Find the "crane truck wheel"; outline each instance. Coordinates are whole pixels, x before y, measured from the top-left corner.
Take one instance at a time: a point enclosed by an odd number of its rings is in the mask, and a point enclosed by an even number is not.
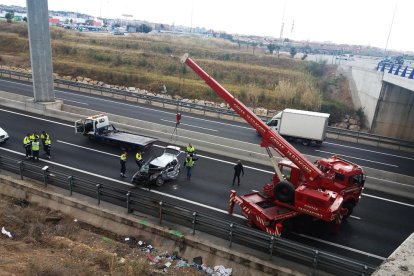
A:
[[[295,188],[293,184],[287,181],[280,181],[274,188],[274,197],[278,200],[285,203],[289,203],[293,204],[294,200]]]
[[[348,201],[349,202],[345,202],[342,207],[344,209],[346,209],[346,212],[344,212],[343,219],[347,219],[352,213],[353,212],[354,204]]]

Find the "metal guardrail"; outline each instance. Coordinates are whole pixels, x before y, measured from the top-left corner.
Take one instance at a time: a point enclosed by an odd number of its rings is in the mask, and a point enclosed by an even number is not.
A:
[[[54,79],[55,84],[66,85],[68,88],[75,87],[79,90],[84,89],[91,91],[99,91],[101,95],[106,96],[102,93],[110,93],[119,96],[116,98],[122,97],[126,100],[128,97],[143,101],[149,104],[153,102],[161,103],[164,108],[167,105],[176,106],[180,108],[187,108],[191,112],[192,109],[202,111],[204,115],[208,112],[231,116],[237,118],[240,116],[231,109],[227,109],[208,106],[185,102],[176,99],[172,99],[149,95],[142,94],[111,88],[104,87],[95,85],[60,79]],[[327,130],[328,134],[340,135],[357,139],[357,143],[359,139],[371,141],[378,146],[381,144],[388,144],[394,146],[399,149],[407,147],[410,148],[414,148],[414,142],[397,139],[373,134],[365,132],[354,131],[350,130],[333,127],[328,127]],[[14,78],[12,76],[29,81],[32,79],[32,75],[27,73],[13,71],[4,69],[0,69],[0,77]],[[264,116],[257,116],[264,121],[267,121],[272,117]]]
[[[359,261],[315,249],[296,242],[277,237],[255,229],[186,208],[155,198],[110,185],[103,184],[74,175],[67,174],[50,167],[19,159],[8,155],[0,155],[0,168],[20,174],[21,180],[25,177],[42,181],[45,186],[52,185],[68,190],[71,197],[74,192],[96,199],[98,206],[102,200],[126,208],[126,212],[131,213],[135,210],[158,218],[160,226],[166,220],[191,228],[192,234],[196,236],[196,231],[202,231],[228,241],[228,246],[231,247],[234,242],[257,249],[268,253],[270,259],[275,255],[295,260],[310,267],[314,275],[318,270],[341,275],[370,275],[375,271],[376,267]]]
[[[394,75],[399,76],[410,79],[414,79],[414,68],[410,68],[409,66],[406,66],[389,62],[379,62],[376,69],[377,71],[386,72]]]

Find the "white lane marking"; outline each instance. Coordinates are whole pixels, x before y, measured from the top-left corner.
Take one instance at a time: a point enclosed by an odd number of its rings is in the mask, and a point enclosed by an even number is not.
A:
[[[74,127],[74,125],[71,125],[54,121],[46,119],[33,116],[21,113],[16,112],[3,109],[0,109],[0,111],[11,113],[13,114],[22,116],[27,117],[34,119],[36,119],[60,125],[70,127]]]
[[[317,238],[313,237],[303,234],[293,233],[296,235],[309,239],[317,241],[323,243],[333,246],[338,247],[344,249],[371,257],[376,258],[381,260],[385,260],[387,258],[373,254],[349,247],[334,243]]]
[[[396,185],[400,185],[405,186],[410,188],[414,188],[414,186],[409,184],[400,183],[395,181],[384,179],[377,178],[370,176],[366,176],[367,179],[373,179],[385,182],[389,182],[394,184]]]
[[[60,90],[56,90],[56,92],[60,92],[61,93],[74,95],[78,96],[106,102],[119,104],[120,105],[128,106],[145,110],[149,110],[149,111],[162,113],[176,116],[176,113],[160,110],[144,107],[137,105],[129,104],[121,102],[114,101],[97,97],[88,96],[86,95],[76,94],[72,92],[68,92]],[[210,120],[186,115],[184,116],[193,119],[212,123],[224,125],[229,126],[246,129],[252,131],[256,131],[250,127],[246,127],[232,124],[215,121]]]
[[[118,157],[120,156],[113,154],[106,152],[93,149],[66,142],[59,140],[56,141],[62,143],[72,146],[104,154],[111,156]],[[381,200],[399,204],[404,205],[410,207],[414,207],[414,205],[412,205],[405,203],[392,200],[380,197],[367,194],[363,193],[362,195],[374,198]],[[213,158],[203,155],[199,155],[197,156],[201,157],[215,161],[228,164],[234,164],[234,162],[231,162],[215,158]],[[260,169],[253,167],[247,166],[243,166],[246,168],[254,170],[271,174],[275,173],[273,172]],[[155,145],[154,144],[155,147],[164,148],[163,146]],[[356,219],[361,219],[360,217],[350,216]],[[252,190],[253,192],[257,192],[256,190]]]
[[[360,220],[362,219],[360,217],[352,216],[352,215],[349,217]]]
[[[335,155],[340,156],[351,158],[361,160],[368,162],[381,164],[394,167],[399,167],[399,166],[391,164],[375,161],[370,160],[356,157],[340,154],[335,153],[321,150],[316,150],[315,148],[315,151],[325,153],[331,154]]]
[[[74,126],[66,124],[65,124],[57,122],[28,115],[11,111],[2,109],[0,109],[0,111],[8,112],[14,114],[32,118],[49,122],[65,126],[72,127]],[[362,195],[375,198],[381,200],[392,202],[399,204],[405,205],[410,207],[414,207],[411,205],[404,203],[375,196],[370,195],[365,193]],[[229,164],[233,164],[235,163],[219,159],[206,156],[198,155],[204,158]],[[256,168],[248,166],[243,166],[250,169],[272,174],[275,172]],[[189,139],[186,137],[182,137],[187,139]],[[263,155],[267,156],[264,154],[263,154]],[[407,184],[402,184],[405,185]]]
[[[189,124],[186,124],[181,122],[180,125],[193,127],[194,128],[198,128],[207,130],[211,131],[218,132],[218,130],[202,127]],[[170,123],[176,124],[176,122],[174,121],[162,119],[159,120]]]
[[[406,159],[410,160],[414,160],[414,158],[412,158],[404,156],[397,155],[381,152],[370,150],[362,148],[350,146],[334,143],[329,142],[325,142],[323,143],[328,144],[343,147],[347,148],[356,149],[358,150],[370,152],[378,154],[386,155],[394,157]]]
[[[110,153],[98,150],[97,150],[90,148],[74,144],[66,142],[61,140],[57,140],[57,142],[68,145],[75,147],[76,147],[84,149],[91,151],[97,152],[103,154],[109,155],[110,156],[119,157],[119,155],[117,155]]]
[[[64,101],[67,101],[76,103],[84,105],[89,105],[89,104],[77,101],[65,99],[56,97],[56,99]]]
[[[136,188],[136,186],[127,182],[122,181],[112,178],[100,175],[72,167],[51,161],[40,158],[43,162],[51,164],[68,169],[86,174],[103,179],[113,181],[118,183]],[[186,202],[194,205],[199,206],[215,211],[222,213],[227,214],[227,210],[223,210],[207,205],[197,202],[193,201],[183,198],[172,195],[157,191],[153,190],[148,191],[148,189],[142,188],[141,189],[149,192],[154,193],[167,197]],[[24,156],[25,154],[12,150],[5,148],[0,148],[0,150],[2,150],[14,153],[18,155]],[[234,214],[233,214],[233,216],[244,219],[246,218],[240,215]]]
[[[410,204],[397,201],[393,200],[380,197],[372,195],[367,194],[363,194],[363,196],[365,196],[381,200],[397,204],[402,205],[409,207],[410,207],[414,208],[414,204]]]

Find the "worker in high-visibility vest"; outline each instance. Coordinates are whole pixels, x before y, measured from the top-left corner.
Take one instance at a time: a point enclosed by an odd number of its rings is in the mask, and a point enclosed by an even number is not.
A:
[[[45,141],[50,138],[49,134],[45,131],[42,131],[41,136],[40,136],[43,146],[44,148],[45,146]]]
[[[23,145],[25,149],[26,155],[26,159],[28,159],[31,155],[32,154],[31,151],[31,146],[30,135],[28,132],[27,134],[24,138],[23,141]]]
[[[141,168],[143,163],[142,154],[141,152],[137,152],[135,158],[135,160],[138,166],[138,170],[139,169]]]
[[[186,148],[187,155],[188,153],[191,157],[195,152],[195,148],[190,142]]]
[[[46,153],[48,159],[52,158],[51,157],[50,150],[51,152],[51,140],[49,136],[45,139],[44,144],[44,150]]]
[[[186,153],[192,157],[192,159],[194,162],[198,160],[198,157],[197,157],[195,148],[190,142],[186,148]]]
[[[124,151],[123,151],[120,157],[121,171],[120,175],[122,176],[120,177],[125,177],[126,167],[127,153]]]
[[[31,133],[29,136],[30,141],[33,142],[35,139],[35,133]]]
[[[40,148],[40,144],[38,139],[36,139],[32,142],[31,143],[31,148],[33,159],[34,160],[39,160],[39,154]]]
[[[187,171],[187,180],[191,180],[192,172],[192,170],[194,166],[194,162],[193,158],[189,155],[188,154],[185,160],[184,165],[186,167]]]

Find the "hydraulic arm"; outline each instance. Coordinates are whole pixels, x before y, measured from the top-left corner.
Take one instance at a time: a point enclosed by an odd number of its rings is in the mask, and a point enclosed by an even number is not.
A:
[[[312,187],[317,188],[318,179],[324,177],[324,175],[314,164],[309,161],[298,151],[292,146],[282,137],[277,133],[273,131],[259,118],[242,103],[235,98],[223,87],[200,67],[186,54],[181,58],[181,62],[187,65],[198,75],[222,98],[229,104],[231,108],[250,124],[263,138],[261,146],[266,148],[271,147],[282,156],[287,158],[293,162],[304,174],[307,180],[307,185]],[[278,175],[279,179],[282,179],[280,173],[275,165],[276,172]],[[268,149],[269,156],[272,158],[271,152]]]

